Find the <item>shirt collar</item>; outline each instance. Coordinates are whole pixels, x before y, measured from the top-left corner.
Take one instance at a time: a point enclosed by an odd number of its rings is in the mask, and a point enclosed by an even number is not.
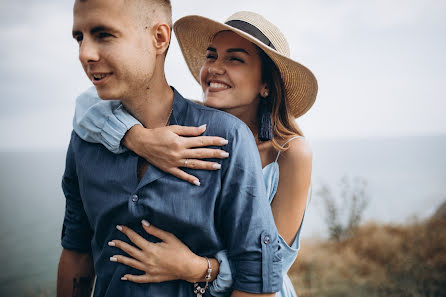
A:
[[[170,117],[170,125],[183,125],[185,120],[186,111],[187,105],[186,99],[173,87],[171,87],[174,93],[174,97],[172,109],[172,113]]]

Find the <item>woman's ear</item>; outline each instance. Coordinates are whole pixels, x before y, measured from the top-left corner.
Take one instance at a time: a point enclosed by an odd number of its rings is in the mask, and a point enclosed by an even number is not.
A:
[[[264,83],[260,91],[260,95],[261,97],[266,98],[269,96],[269,89],[266,83]]]
[[[162,55],[160,54],[165,54],[169,46],[171,37],[171,29],[169,25],[165,23],[159,23],[154,26],[155,47],[157,51],[157,54]]]

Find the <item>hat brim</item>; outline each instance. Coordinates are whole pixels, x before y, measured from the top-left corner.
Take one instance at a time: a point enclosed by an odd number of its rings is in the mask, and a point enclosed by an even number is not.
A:
[[[297,62],[281,54],[275,50],[249,34],[243,31],[228,25],[197,15],[192,15],[181,18],[174,23],[174,31],[187,65],[194,78],[200,83],[200,70],[204,63],[206,58],[206,51],[215,36],[218,32],[229,30],[248,40],[263,50],[271,59],[279,69],[284,87],[285,96],[291,113],[297,118],[307,112],[315,102],[318,87],[316,78],[309,69]]]

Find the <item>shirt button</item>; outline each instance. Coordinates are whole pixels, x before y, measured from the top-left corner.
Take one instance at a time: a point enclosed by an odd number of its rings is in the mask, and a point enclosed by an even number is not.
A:
[[[132,197],[132,201],[135,202],[139,201],[138,200],[138,197],[135,193]]]
[[[264,238],[264,242],[265,244],[269,244],[270,242],[270,237],[269,236],[265,236]]]

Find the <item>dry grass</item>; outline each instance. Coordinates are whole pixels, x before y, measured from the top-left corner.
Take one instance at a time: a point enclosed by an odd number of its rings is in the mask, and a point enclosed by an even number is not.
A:
[[[301,251],[289,274],[299,297],[331,297],[366,296],[413,297],[424,296],[435,297],[446,296],[446,220],[438,219],[432,219],[425,222],[418,222],[405,226],[381,225],[370,223],[359,228],[351,238],[338,242],[322,241],[318,240],[303,242]]]

